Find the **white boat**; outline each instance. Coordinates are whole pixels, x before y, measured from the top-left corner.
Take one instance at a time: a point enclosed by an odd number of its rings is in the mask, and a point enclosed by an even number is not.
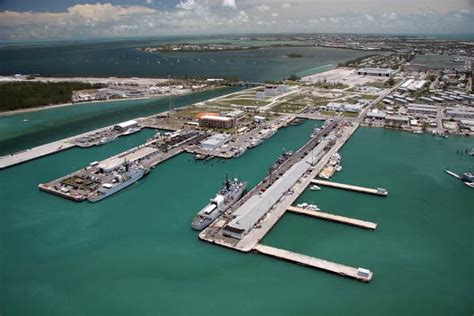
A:
[[[307,207],[307,209],[314,211],[318,211],[320,210],[318,206],[313,204],[309,204]]]
[[[308,203],[301,203],[296,205],[298,206],[296,207],[302,208],[306,208],[308,205]]]
[[[341,165],[337,165],[336,167],[336,171],[338,171],[338,172],[342,170],[342,166]]]
[[[319,191],[322,189],[320,187],[316,185],[312,185],[310,188],[310,190],[315,191]]]

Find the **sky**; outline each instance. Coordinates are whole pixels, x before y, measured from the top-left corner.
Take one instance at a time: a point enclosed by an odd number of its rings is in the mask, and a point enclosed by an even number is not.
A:
[[[294,32],[317,33],[368,33],[413,34],[439,34],[474,33],[474,0],[260,0],[102,0],[75,0],[0,0],[0,40],[7,41],[77,39],[140,36],[186,35],[244,33],[285,33]]]

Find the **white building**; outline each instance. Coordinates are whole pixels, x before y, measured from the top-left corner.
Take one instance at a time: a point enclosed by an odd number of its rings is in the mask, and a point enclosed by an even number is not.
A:
[[[396,72],[395,70],[387,68],[360,68],[362,69],[357,69],[356,72],[357,75],[366,76],[385,77],[389,78],[393,77]]]
[[[208,151],[213,151],[219,148],[229,141],[230,140],[230,136],[226,134],[216,134],[212,136],[201,142],[201,148]]]
[[[446,117],[451,118],[466,119],[470,119],[474,118],[474,112],[472,109],[464,108],[449,108],[446,112]]]
[[[326,109],[331,110],[329,111],[344,112],[349,112],[356,113],[360,112],[364,105],[360,104],[353,104],[343,103],[331,102],[326,105]]]
[[[438,111],[436,106],[424,104],[410,104],[407,108],[408,113],[413,114],[432,115],[437,115],[437,111]]]
[[[115,125],[114,128],[116,130],[120,132],[123,132],[129,129],[135,128],[138,127],[138,122],[134,120],[128,120],[130,121],[123,122]]]
[[[369,111],[368,110],[367,117],[368,118],[375,120],[385,120],[386,116],[386,113],[377,109],[374,109]]]

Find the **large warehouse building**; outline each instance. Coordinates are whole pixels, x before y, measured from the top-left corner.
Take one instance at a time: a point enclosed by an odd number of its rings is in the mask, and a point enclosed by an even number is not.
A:
[[[366,76],[386,77],[389,78],[393,77],[396,71],[392,69],[386,68],[360,68],[362,69],[357,69],[356,72],[357,75]]]

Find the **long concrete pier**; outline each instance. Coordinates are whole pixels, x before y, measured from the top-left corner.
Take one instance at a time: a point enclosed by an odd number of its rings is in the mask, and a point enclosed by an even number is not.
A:
[[[254,250],[262,254],[310,267],[338,274],[344,276],[353,278],[363,282],[370,282],[374,274],[370,271],[362,268],[356,268],[336,263],[313,257],[289,251],[269,246],[259,244],[254,247]]]
[[[31,160],[55,153],[77,146],[68,139],[64,139],[57,141],[53,142],[12,154],[0,157],[0,169],[2,169],[18,164]]]
[[[376,195],[380,196],[384,196],[384,197],[388,195],[388,192],[384,189],[380,189],[382,188],[375,189],[358,186],[346,184],[339,183],[335,182],[316,179],[311,180],[311,182],[315,184],[320,185],[336,188],[352,191],[360,192],[363,193]]]
[[[350,225],[367,229],[376,230],[377,224],[372,222],[356,219],[338,215],[328,213],[312,210],[289,206],[288,211],[298,214],[309,216],[322,219],[331,221]]]
[[[76,146],[75,139],[104,131],[104,130],[112,128],[115,125],[111,125],[101,128],[97,129],[84,133],[42,145],[25,150],[0,157],[0,170],[6,168],[28,161],[66,150],[72,148]]]

